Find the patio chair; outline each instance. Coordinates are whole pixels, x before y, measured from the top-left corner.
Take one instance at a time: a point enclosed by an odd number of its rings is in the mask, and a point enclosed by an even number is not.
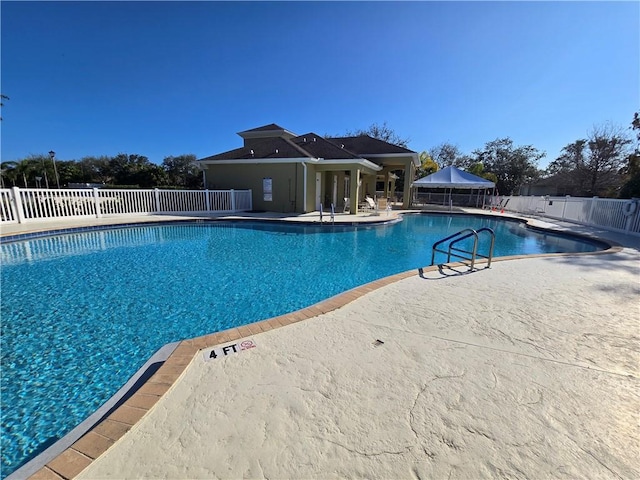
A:
[[[383,210],[385,211],[388,216],[392,210],[391,202],[390,202],[388,198],[381,198],[377,200],[377,204],[378,210],[382,211]]]
[[[344,204],[343,213],[349,213],[350,211],[350,198],[348,197],[344,197]]]
[[[360,209],[364,211],[377,212],[377,206],[375,202],[369,195],[365,196],[365,202],[361,203],[359,206]]]
[[[378,207],[374,199],[369,196],[367,196],[366,195],[365,200],[369,206],[370,209],[376,211],[378,210]]]

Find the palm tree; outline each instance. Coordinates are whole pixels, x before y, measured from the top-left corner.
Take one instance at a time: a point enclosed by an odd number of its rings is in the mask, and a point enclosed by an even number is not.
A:
[[[11,184],[11,186],[15,186],[17,181],[17,169],[18,162],[12,161],[8,161],[0,163],[0,184],[2,188],[5,188],[5,177]]]

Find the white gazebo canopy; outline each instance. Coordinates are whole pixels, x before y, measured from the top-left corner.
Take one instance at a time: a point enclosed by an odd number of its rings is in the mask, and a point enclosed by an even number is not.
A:
[[[490,189],[495,187],[495,183],[467,172],[461,170],[453,166],[449,166],[432,174],[421,178],[413,182],[412,186],[417,188],[421,187],[428,188],[446,188],[469,189]]]
[[[483,191],[482,205],[484,209],[485,202],[486,190],[495,188],[495,183],[459,169],[453,166],[448,166],[434,173],[416,180],[412,183],[412,187],[417,188],[424,188],[445,189],[445,197],[446,195],[446,189],[449,189],[449,206],[452,207],[452,193],[453,189],[459,189],[478,190],[478,199],[477,204],[479,204],[480,189]]]

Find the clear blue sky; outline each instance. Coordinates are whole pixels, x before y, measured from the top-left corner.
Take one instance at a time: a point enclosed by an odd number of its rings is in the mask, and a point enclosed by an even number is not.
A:
[[[517,145],[532,145],[548,154],[541,167],[556,157],[563,146],[585,136],[593,126],[610,122],[626,129],[640,106],[640,2],[634,2],[168,2],[1,2],[1,92],[10,97],[2,109],[2,162],[55,150],[60,161],[90,156],[139,153],[160,164],[165,156],[193,153],[199,158],[241,146],[237,132],[274,122],[296,133],[340,134],[384,121],[401,136],[410,138],[409,148],[419,152],[446,141],[457,145],[466,154],[499,137],[510,136]]]

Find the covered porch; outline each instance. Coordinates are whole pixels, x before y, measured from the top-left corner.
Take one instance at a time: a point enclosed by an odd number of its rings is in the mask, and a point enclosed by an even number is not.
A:
[[[411,198],[409,193],[419,160],[417,154],[384,154],[380,155],[367,155],[370,159],[356,161],[340,160],[329,161],[325,160],[315,166],[316,176],[316,197],[315,208],[319,210],[320,206],[328,210],[332,203],[337,211],[348,211],[353,214],[357,214],[368,195],[382,208],[386,207],[387,202],[395,197],[398,179],[402,180],[403,193],[402,208],[409,208]]]
[[[333,203],[335,211],[348,212],[354,214],[358,213],[359,205],[363,203],[367,195],[374,197],[376,192],[376,180],[381,173],[383,168],[370,161],[364,159],[356,162],[342,161],[325,161],[315,166],[316,178],[316,196],[315,207],[318,211],[321,206],[328,211]]]
[[[375,179],[369,179],[370,183],[370,191],[374,192],[378,198],[376,200],[382,198],[385,202],[389,202],[396,198],[396,195],[402,193],[402,208],[407,210],[410,206],[411,198],[410,192],[417,168],[420,164],[418,155],[414,153],[402,153],[398,154],[370,155],[367,156],[377,163],[382,169],[378,171]],[[401,187],[400,192],[397,192],[398,187]]]

